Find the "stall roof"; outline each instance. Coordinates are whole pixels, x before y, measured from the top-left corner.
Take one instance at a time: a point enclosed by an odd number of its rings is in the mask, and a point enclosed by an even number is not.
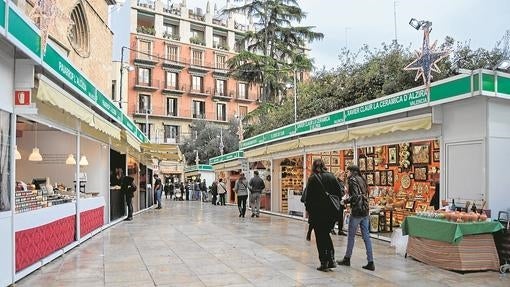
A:
[[[142,152],[147,155],[161,160],[174,161],[178,161],[182,160],[182,155],[179,148],[177,144],[159,144],[143,143],[141,147]]]
[[[209,159],[209,164],[212,165],[213,165],[230,161],[244,158],[244,152],[242,151],[236,151],[234,152],[233,152],[215,157]]]
[[[189,166],[184,169],[184,172],[187,173],[198,171],[213,171],[213,167],[211,165],[201,164],[199,165],[195,165]]]
[[[447,103],[475,96],[489,96],[510,99],[510,74],[497,71],[480,69],[471,72],[471,74],[462,74],[435,82],[431,86],[429,95],[423,86],[414,88],[349,107],[301,121],[249,138],[240,142],[240,149],[250,153],[251,149],[257,148],[257,155],[263,154],[267,152],[262,146],[275,142],[299,136],[309,135],[324,130],[328,130],[368,120]],[[424,122],[419,122],[425,126],[428,125]]]

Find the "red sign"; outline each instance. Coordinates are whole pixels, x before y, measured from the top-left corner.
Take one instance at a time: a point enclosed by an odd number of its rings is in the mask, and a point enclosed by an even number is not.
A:
[[[15,92],[15,105],[30,105],[31,103],[31,91],[29,90],[18,90],[16,91]]]

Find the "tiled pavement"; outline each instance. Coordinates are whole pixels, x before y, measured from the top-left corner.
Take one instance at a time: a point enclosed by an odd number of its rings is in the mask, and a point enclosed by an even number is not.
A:
[[[361,265],[365,264],[365,254],[362,239],[357,238],[351,267],[339,267],[331,272],[321,272],[314,269],[318,264],[314,236],[311,242],[304,241],[307,223],[296,220],[262,214],[260,218],[238,218],[237,207],[214,206],[209,203],[166,201],[163,210],[151,210],[134,217],[134,221],[121,223],[95,236],[83,244],[18,282],[16,286],[38,287],[65,286],[134,286],[138,287],[149,286],[279,286],[428,286],[510,286],[510,275],[501,276],[496,272],[481,272],[462,274],[443,270],[425,265],[410,258],[406,259],[397,255],[388,243],[374,240],[376,271],[372,272],[361,269]],[[346,236],[333,236],[338,260],[342,257],[346,244]]]

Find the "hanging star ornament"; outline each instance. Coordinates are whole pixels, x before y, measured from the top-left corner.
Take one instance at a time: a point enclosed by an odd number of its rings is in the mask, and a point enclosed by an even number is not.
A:
[[[40,29],[41,35],[41,50],[44,55],[50,31],[52,28],[56,31],[58,31],[57,22],[57,18],[61,20],[58,26],[64,26],[68,27],[67,34],[73,28],[74,23],[69,16],[60,10],[55,0],[38,0],[34,2],[34,6],[29,15],[29,16],[34,22],[36,26]]]
[[[416,82],[420,77],[422,77],[425,87],[427,93],[429,93],[431,80],[433,77],[432,72],[440,73],[440,69],[437,65],[438,62],[449,55],[450,50],[446,50],[440,51],[436,49],[437,40],[429,47],[429,36],[431,29],[430,27],[424,27],[424,36],[423,43],[421,51],[417,51],[416,54],[417,58],[403,69],[406,70],[416,70],[417,72],[415,79]]]

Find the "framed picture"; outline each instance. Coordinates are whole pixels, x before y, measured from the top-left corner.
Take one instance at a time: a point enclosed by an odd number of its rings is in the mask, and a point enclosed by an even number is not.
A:
[[[331,155],[338,155],[341,153],[338,151],[333,151],[332,150]]]
[[[354,152],[353,149],[347,149],[349,150],[344,150],[344,156],[347,157],[352,157],[354,156]]]
[[[440,160],[440,151],[433,151],[433,161],[435,162],[439,162]]]
[[[345,159],[344,166],[345,164],[345,169],[343,170],[347,170],[348,167],[354,164],[354,160],[352,159]]]
[[[406,209],[412,210],[414,207],[415,201],[407,201],[405,206],[405,210]]]
[[[321,154],[322,156],[329,155],[332,153],[328,151],[329,152],[321,152]]]
[[[386,171],[381,171],[380,174],[380,185],[384,186],[387,185],[387,175]]]
[[[328,166],[331,164],[331,160],[330,162],[331,157],[329,156],[322,156],[322,159],[325,165]]]
[[[388,146],[388,165],[397,165],[398,163],[398,145],[392,145]]]
[[[366,173],[366,177],[367,185],[374,185],[374,173]]]
[[[366,153],[367,155],[371,155],[374,154],[374,148],[372,145],[371,147],[367,147],[366,149]]]
[[[414,169],[414,180],[417,181],[427,181],[428,167],[426,166],[421,166],[419,167],[415,166]]]
[[[392,170],[388,170],[386,173],[387,181],[387,185],[392,186],[393,186],[394,179],[393,172]]]
[[[375,186],[380,185],[380,173],[379,171],[375,171],[374,174],[374,184],[377,185]]]
[[[335,174],[339,172],[340,171],[340,167],[331,167],[330,170],[331,173]]]
[[[331,159],[331,165],[334,166],[339,166],[340,162],[340,157],[339,159],[338,155],[334,156],[332,156]]]
[[[440,149],[439,140],[434,140],[433,143],[433,150],[438,150]]]
[[[358,164],[360,171],[366,171],[366,158],[359,158],[359,164]]]
[[[427,143],[417,144],[412,144],[412,163],[415,164],[429,164],[430,162],[430,145],[427,141]]]
[[[366,160],[367,170],[372,171],[375,169],[374,164],[374,157],[367,157]]]

